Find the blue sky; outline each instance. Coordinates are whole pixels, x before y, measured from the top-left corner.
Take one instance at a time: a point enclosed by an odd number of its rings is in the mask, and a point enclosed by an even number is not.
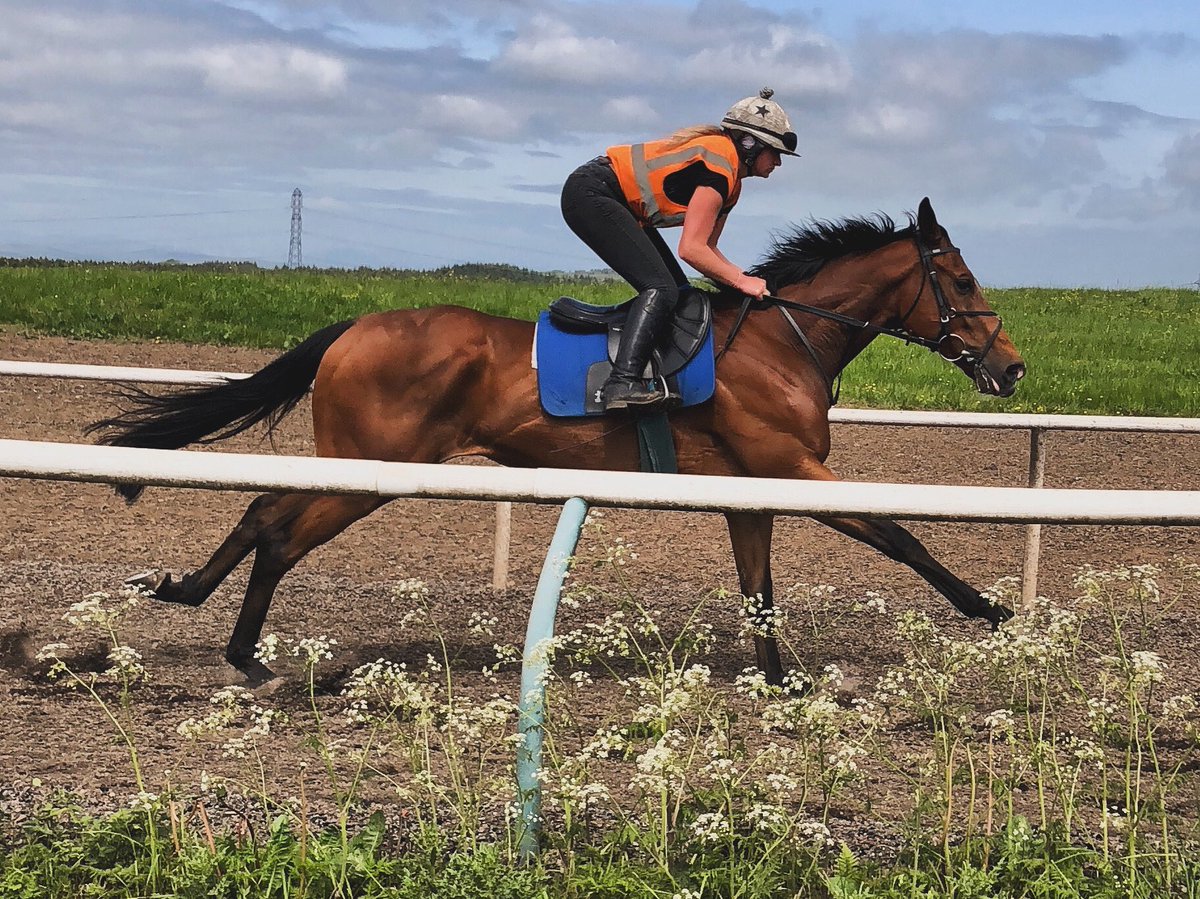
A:
[[[540,269],[588,269],[600,264],[561,222],[557,190],[570,170],[615,142],[659,136],[681,126],[717,120],[731,103],[770,84],[797,127],[802,158],[789,160],[767,181],[750,181],[721,241],[727,256],[749,267],[789,223],[881,212],[900,219],[927,195],[983,284],[1126,287],[1187,284],[1200,278],[1200,9],[1196,2],[999,4],[979,2],[836,3],[651,0],[407,0],[0,0],[0,255],[130,259],[247,259],[278,266],[287,259],[291,191],[304,192],[304,259],[309,265],[431,267],[473,261],[500,261]]]

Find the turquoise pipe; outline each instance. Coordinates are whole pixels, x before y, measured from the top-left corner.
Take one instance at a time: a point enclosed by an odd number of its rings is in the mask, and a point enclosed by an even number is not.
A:
[[[518,848],[521,859],[527,859],[538,852],[541,827],[541,786],[537,776],[541,767],[545,696],[545,677],[548,665],[547,647],[554,634],[555,618],[570,559],[574,553],[588,509],[587,503],[579,498],[570,498],[564,505],[540,575],[530,615],[524,647],[519,712],[519,730],[525,741],[518,746],[516,768],[521,814]]]

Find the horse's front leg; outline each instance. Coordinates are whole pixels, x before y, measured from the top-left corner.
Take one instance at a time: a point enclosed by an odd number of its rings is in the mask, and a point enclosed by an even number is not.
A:
[[[932,557],[921,542],[907,530],[892,520],[860,520],[848,518],[821,516],[817,520],[841,532],[872,546],[892,559],[907,565],[935,588],[966,616],[987,619],[995,627],[1014,616],[1012,610],[1000,604],[993,605],[974,588],[957,577]]]
[[[768,683],[777,686],[783,686],[783,672],[773,620],[773,589],[770,568],[770,556],[773,525],[773,516],[768,514],[738,513],[726,513],[734,556],[742,593],[754,601],[757,610],[755,644],[757,665],[764,674]]]

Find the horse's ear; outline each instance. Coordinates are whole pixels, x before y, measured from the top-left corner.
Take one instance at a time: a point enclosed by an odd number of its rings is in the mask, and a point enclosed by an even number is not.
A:
[[[934,212],[928,197],[924,197],[919,205],[917,221],[919,234],[923,242],[929,245],[937,242],[940,236],[940,229]]]

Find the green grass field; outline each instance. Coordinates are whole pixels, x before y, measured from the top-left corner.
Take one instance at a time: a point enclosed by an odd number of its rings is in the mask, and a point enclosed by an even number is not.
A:
[[[328,323],[378,310],[455,303],[491,313],[531,319],[555,297],[566,292],[595,303],[615,303],[629,296],[628,288],[618,282],[468,277],[446,274],[362,271],[326,272],[279,270],[219,271],[186,268],[139,269],[125,266],[69,265],[44,267],[0,267],[0,321],[36,333],[88,338],[151,339],[286,348]],[[1189,289],[1118,291],[1022,288],[989,291],[989,296],[1029,366],[1029,376],[1015,397],[1001,401],[979,396],[954,368],[920,349],[882,337],[847,369],[841,396],[844,406],[1025,412],[1200,416],[1200,324],[1195,316],[1200,293]]]

